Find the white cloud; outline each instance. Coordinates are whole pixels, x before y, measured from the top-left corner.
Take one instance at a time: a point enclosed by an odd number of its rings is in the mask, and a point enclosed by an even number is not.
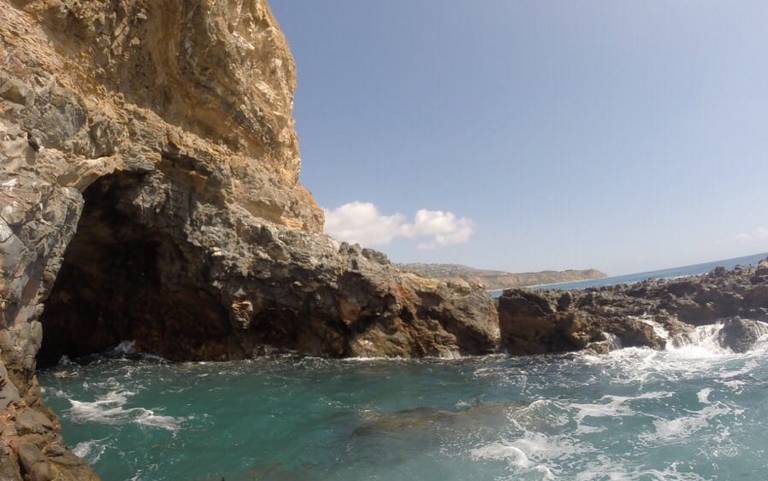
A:
[[[402,227],[405,222],[404,216],[397,214],[390,216],[382,216],[375,204],[355,201],[341,206],[333,210],[325,210],[325,228],[328,233],[337,239],[369,246],[387,244],[400,235]]]
[[[749,232],[744,232],[737,234],[736,239],[743,242],[750,242],[755,241],[764,240],[768,239],[768,228],[764,226],[760,226]]]
[[[426,242],[422,242],[418,244],[418,248],[423,249],[429,249],[441,246],[466,243],[473,234],[473,225],[471,220],[467,218],[459,218],[451,212],[437,211],[431,211],[424,209],[420,209],[416,214],[414,222],[411,226],[407,226],[411,231],[411,236],[416,237],[431,237],[432,239]]]
[[[403,214],[383,215],[373,203],[355,201],[331,210],[326,210],[326,232],[340,240],[356,243],[366,246],[376,246],[385,245],[397,238],[419,239],[418,249],[429,249],[468,242],[474,231],[472,220],[465,218],[459,218],[453,212],[421,209],[416,212],[413,222],[408,222]]]

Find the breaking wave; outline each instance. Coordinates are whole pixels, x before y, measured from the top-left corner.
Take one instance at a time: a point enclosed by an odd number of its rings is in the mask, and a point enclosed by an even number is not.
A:
[[[81,423],[124,424],[130,422],[149,427],[164,429],[170,431],[177,431],[183,423],[183,418],[178,418],[156,414],[153,410],[137,407],[126,408],[129,397],[136,393],[128,391],[112,391],[104,395],[100,396],[94,401],[89,402],[70,399],[71,407],[69,411],[70,419],[75,422]]]

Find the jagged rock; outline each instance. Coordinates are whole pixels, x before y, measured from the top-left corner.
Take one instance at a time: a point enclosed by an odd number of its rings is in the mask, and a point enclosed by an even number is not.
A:
[[[737,318],[725,320],[722,328],[719,333],[718,338],[721,345],[738,353],[743,353],[752,349],[758,339],[768,333],[768,325],[759,322]]]
[[[522,355],[572,351],[585,348],[589,342],[604,340],[602,334],[591,326],[588,320],[574,312],[559,312],[551,298],[529,291],[516,289],[504,291],[498,302],[499,317],[502,345],[509,354]]]
[[[651,325],[640,320],[631,318],[623,319],[618,319],[614,318],[608,323],[598,322],[606,333],[608,332],[616,336],[620,341],[622,347],[650,347],[654,349],[662,349],[666,346],[666,342],[663,338],[659,337]]]
[[[667,343],[654,330],[651,325],[638,319],[645,303],[632,297],[619,296],[611,290],[600,291],[603,296],[594,291],[574,291],[566,293],[541,291],[506,290],[498,300],[502,347],[511,354],[530,354],[568,352],[587,348],[597,352],[606,352],[620,345],[624,347],[645,346],[662,350]],[[607,341],[608,336],[616,337],[616,343]]]
[[[22,409],[41,403],[35,375],[37,355],[48,359],[105,350],[124,340],[133,340],[137,350],[154,352],[172,359],[237,359],[279,348],[326,356],[445,356],[488,353],[497,349],[499,334],[496,306],[479,285],[429,280],[399,271],[381,253],[337,242],[323,234],[323,213],[299,181],[300,159],[291,110],[296,79],[294,63],[281,31],[264,0],[203,1],[185,0],[113,2],[0,1],[0,211],[0,358],[7,370],[4,409]],[[82,466],[42,459],[56,435],[55,431],[37,435],[47,440],[15,454],[37,479],[45,479],[52,462],[60,479],[94,479]],[[12,470],[17,458],[1,465]]]

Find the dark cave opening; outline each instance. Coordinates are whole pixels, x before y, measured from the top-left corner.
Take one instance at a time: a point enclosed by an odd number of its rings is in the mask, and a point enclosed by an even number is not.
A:
[[[42,320],[44,336],[37,360],[42,367],[57,362],[64,355],[74,358],[107,351],[123,341],[134,341],[136,351],[157,354],[172,360],[190,360],[215,357],[216,350],[223,351],[230,327],[220,301],[214,294],[200,287],[205,285],[199,262],[192,262],[190,257],[198,254],[182,243],[168,231],[168,227],[155,225],[142,218],[136,199],[140,196],[145,177],[139,174],[118,173],[99,178],[83,192],[85,203],[75,236],[67,247],[61,267],[45,305]]]

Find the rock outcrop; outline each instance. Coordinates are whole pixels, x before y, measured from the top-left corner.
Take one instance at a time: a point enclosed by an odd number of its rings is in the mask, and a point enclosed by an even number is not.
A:
[[[120,2],[49,0],[0,0],[0,388],[0,472],[6,480],[96,480],[95,474],[65,448],[55,416],[43,407],[35,376],[37,356],[48,359],[106,349],[123,340],[134,340],[137,348],[177,359],[236,359],[278,348],[326,356],[419,356],[487,353],[496,350],[499,335],[496,308],[481,287],[464,282],[434,281],[398,271],[380,253],[337,242],[322,234],[323,214],[299,180],[300,158],[291,110],[296,79],[294,63],[280,29],[264,0],[131,0]]]
[[[755,321],[768,322],[768,259],[753,268],[739,267],[729,271],[721,267],[705,275],[667,280],[652,279],[635,284],[569,291],[544,290],[540,291],[506,290],[498,300],[499,315],[503,348],[513,354],[530,354],[573,351],[591,347],[598,351],[606,351],[606,341],[622,347],[644,346],[662,350],[668,342],[653,326],[661,327],[673,339],[689,332],[696,326],[725,323],[719,337],[722,345],[737,352],[748,350],[760,336],[766,333],[765,325]]]
[[[727,319],[718,334],[719,341],[722,346],[728,348],[737,353],[743,353],[751,350],[759,339],[768,334],[768,327],[765,323],[738,318]]]
[[[578,293],[535,292],[522,290],[506,290],[498,300],[499,316],[503,346],[506,352],[515,355],[525,355],[576,351],[586,349],[593,349],[598,352],[605,352],[614,347],[647,346],[660,349],[664,347],[665,341],[655,333],[652,325],[627,315],[601,315],[574,307],[572,297]]]

